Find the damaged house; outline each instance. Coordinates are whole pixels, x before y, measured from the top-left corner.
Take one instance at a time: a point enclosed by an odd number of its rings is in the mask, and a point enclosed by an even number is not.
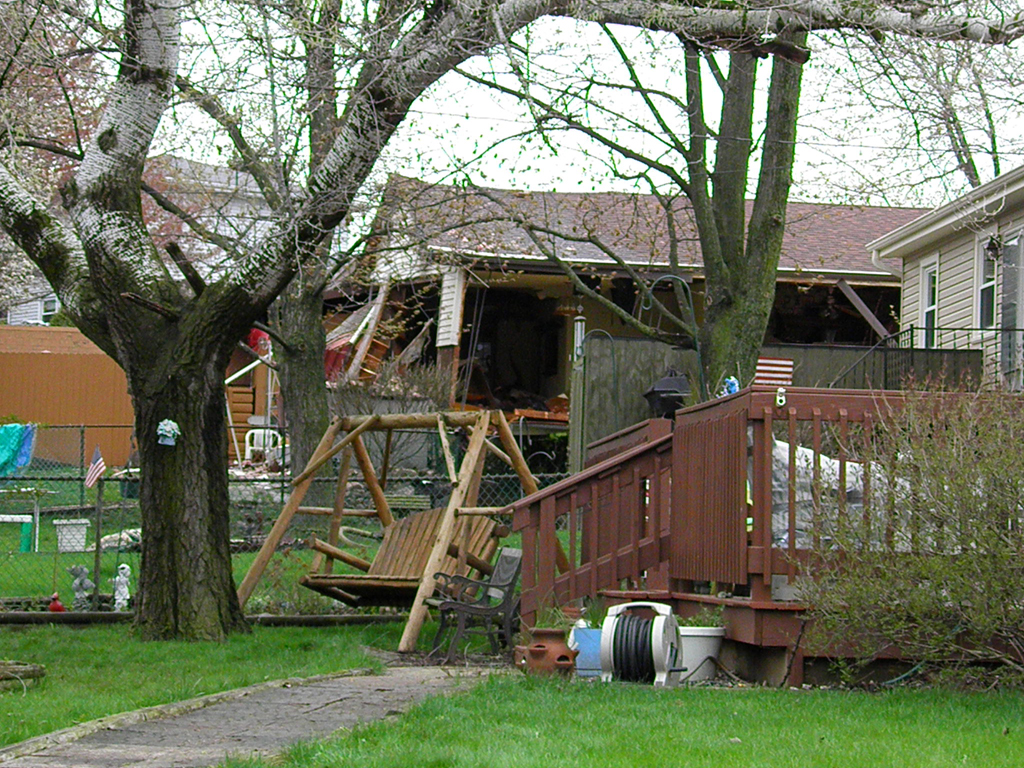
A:
[[[405,319],[393,338],[383,340],[399,352],[416,339],[417,353],[451,371],[454,402],[516,411],[530,423],[564,423],[573,342],[603,334],[618,340],[641,339],[641,333],[603,306],[574,291],[567,268],[631,316],[653,325],[657,320],[638,298],[634,275],[656,285],[655,296],[667,303],[674,301],[669,268],[673,257],[679,266],[673,272],[685,280],[697,320],[701,320],[704,290],[703,267],[695,225],[685,198],[669,202],[650,196],[615,193],[542,193],[432,185],[395,175],[390,180],[376,220],[365,267],[369,289],[366,312],[381,317],[400,311]],[[864,346],[895,330],[901,287],[893,269],[872,262],[865,244],[921,215],[914,209],[790,203],[774,308],[766,336],[767,354],[779,355],[777,345]],[[796,383],[819,384],[824,374],[802,364],[794,347]],[[371,332],[364,322],[362,341],[369,352]],[[346,337],[343,344],[353,356],[359,346]],[[648,383],[663,372],[646,370]]]

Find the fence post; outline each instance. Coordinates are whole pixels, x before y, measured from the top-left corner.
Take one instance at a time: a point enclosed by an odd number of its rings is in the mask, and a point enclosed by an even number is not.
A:
[[[85,425],[79,425],[79,470],[80,502],[79,506],[84,509],[85,485],[84,487],[85,466],[84,462],[85,458]]]
[[[93,605],[93,610],[99,610],[99,598],[101,575],[101,545],[104,489],[105,483],[104,479],[100,477],[97,482],[97,491],[95,509],[95,548],[93,578],[94,582]]]

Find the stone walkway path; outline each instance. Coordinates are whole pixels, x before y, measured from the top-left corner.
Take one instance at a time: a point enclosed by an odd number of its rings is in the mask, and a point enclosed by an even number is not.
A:
[[[190,706],[173,705],[98,721],[0,750],[0,767],[11,768],[195,768],[217,764],[230,755],[273,754],[300,740],[325,736],[335,731],[398,714],[429,695],[448,692],[481,679],[486,669],[417,666],[389,668],[384,675],[361,675],[263,685],[197,701]],[[75,739],[66,743],[54,743],[63,739]]]

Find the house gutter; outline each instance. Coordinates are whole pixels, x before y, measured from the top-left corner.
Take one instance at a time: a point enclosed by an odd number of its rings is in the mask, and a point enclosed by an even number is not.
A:
[[[848,282],[867,285],[888,284],[898,286],[898,282],[889,279],[899,274],[877,263],[878,271],[831,269],[808,269],[800,267],[785,266],[777,268],[777,280],[793,282],[831,285],[839,278],[845,278]],[[500,253],[433,245],[428,245],[430,250],[449,255],[458,255],[478,259],[484,262],[494,262],[492,269],[500,269],[502,265],[527,266],[534,268],[548,267],[551,274],[562,274],[545,256],[522,253]],[[627,264],[638,269],[645,269],[656,275],[669,272],[669,264],[641,259],[623,259]],[[619,265],[609,259],[577,258],[564,258],[567,263],[614,270],[622,269]],[[681,269],[694,277],[703,278],[703,264],[680,264]]]
[[[889,269],[883,264],[881,262],[881,253],[877,250],[872,250],[870,257],[873,264],[879,269],[897,277],[902,277],[902,274]]]
[[[971,229],[988,224],[1012,204],[1024,201],[1024,164],[973,190],[967,194],[935,209],[867,244],[873,265],[895,275],[881,262],[882,258],[903,258],[936,242],[944,236],[962,229]]]
[[[429,245],[427,249],[441,253],[469,257],[488,261],[501,262],[518,262],[531,265],[540,264],[551,264],[550,259],[546,256],[519,252],[513,253],[494,252],[435,245]],[[559,259],[571,264],[590,265],[601,267],[618,268],[617,263],[610,259],[603,259],[563,256]],[[637,267],[648,267],[659,266],[667,269],[669,265],[654,264],[648,259],[622,259],[625,263]],[[702,264],[680,264],[681,269],[696,270],[702,268]]]

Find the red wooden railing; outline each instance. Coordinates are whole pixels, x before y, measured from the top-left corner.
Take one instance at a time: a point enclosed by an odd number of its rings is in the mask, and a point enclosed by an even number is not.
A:
[[[772,575],[795,577],[809,531],[807,520],[820,512],[825,494],[842,515],[845,511],[851,478],[856,478],[856,492],[870,499],[870,473],[861,472],[856,460],[864,438],[879,413],[900,400],[900,393],[753,387],[737,394],[677,412],[671,436],[647,429],[645,441],[512,505],[513,527],[523,538],[522,613],[525,625],[532,626],[539,610],[610,590],[655,588],[679,594],[691,593],[699,583],[711,582],[731,594],[746,594],[757,604],[771,601]]]
[[[630,449],[513,504],[513,530],[521,532],[523,549],[521,610],[524,623],[533,627],[537,611],[545,606],[561,606],[577,598],[598,594],[598,590],[642,582],[646,571],[657,569],[666,561],[670,499],[672,436],[667,435]],[[566,555],[569,568],[558,574],[556,567],[559,546]]]

